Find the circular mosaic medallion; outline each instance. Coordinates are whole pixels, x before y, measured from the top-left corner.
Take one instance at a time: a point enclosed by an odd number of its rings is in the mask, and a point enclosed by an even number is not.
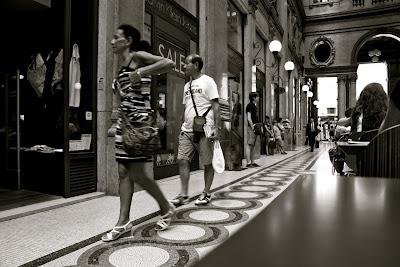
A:
[[[193,240],[198,239],[204,236],[206,232],[203,228],[197,226],[187,225],[174,225],[176,226],[171,226],[171,228],[166,231],[160,231],[156,233],[161,237],[161,238],[169,240],[175,240],[179,241],[188,240]]]
[[[282,177],[261,177],[259,178],[250,178],[251,180],[256,181],[265,181],[280,182],[284,182],[292,180],[290,178]],[[284,184],[286,183],[281,183]]]
[[[186,248],[187,246],[196,247],[209,246],[225,240],[228,236],[228,231],[224,227],[217,225],[207,225],[205,222],[193,224],[193,220],[190,222],[175,220],[167,230],[157,232],[154,229],[154,224],[152,223],[146,224],[139,227],[133,233],[134,238],[151,240],[161,244],[177,247],[182,247]],[[181,210],[178,210],[177,217],[178,216]]]
[[[210,203],[209,206],[211,208],[234,210],[248,210],[258,208],[262,206],[262,203],[256,200],[247,200],[243,199],[239,200],[238,199],[220,198],[222,199],[217,198],[213,198]]]
[[[169,258],[169,253],[165,250],[160,248],[149,246],[138,246],[134,247],[131,247],[120,249],[112,253],[109,257],[109,261],[112,265],[120,267],[141,266],[160,266],[168,262]]]
[[[202,210],[191,212],[189,215],[190,218],[198,221],[202,221],[213,222],[217,221],[226,220],[228,217],[229,219],[229,214],[225,212],[216,210],[206,209],[204,210]]]
[[[211,203],[212,205],[223,208],[242,208],[246,206],[247,204],[247,203],[241,200],[229,199],[220,199],[218,200],[212,200]]]
[[[261,192],[251,192],[233,191],[222,191],[214,193],[216,194],[214,195],[219,198],[224,198],[243,199],[247,199],[252,200],[263,199],[272,197],[272,195],[267,193]]]
[[[268,173],[267,178],[268,176],[277,177],[291,177],[294,175],[285,173],[281,173],[278,171],[272,171]]]
[[[266,181],[260,180],[256,179],[258,180],[246,181],[241,183],[245,185],[260,186],[280,186],[285,185],[285,183],[273,181]]]
[[[248,219],[247,213],[242,212],[234,210],[220,210],[207,207],[203,209],[195,209],[195,210],[191,208],[179,210],[176,214],[176,216],[178,223],[195,223],[195,225],[199,225],[198,224],[211,226],[212,225],[221,225],[225,226],[231,224],[236,224],[240,222],[244,221]]]
[[[270,192],[279,191],[280,189],[276,187],[269,186],[251,185],[237,185],[229,187],[232,190],[239,191],[258,192]]]
[[[198,261],[199,256],[195,249],[189,247],[181,248],[175,248],[167,244],[165,245],[154,241],[133,239],[132,237],[118,239],[110,243],[102,243],[85,251],[77,260],[77,266],[81,267],[108,266],[112,267],[117,266],[181,266],[190,265]]]

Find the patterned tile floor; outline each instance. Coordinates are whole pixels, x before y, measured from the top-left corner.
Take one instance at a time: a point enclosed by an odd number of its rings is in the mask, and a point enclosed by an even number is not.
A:
[[[0,236],[10,238],[2,238],[0,242],[0,266],[169,266],[189,266],[196,262],[214,248],[223,242],[259,213],[293,182],[301,173],[313,173],[322,169],[329,172],[331,170],[327,163],[327,144],[312,153],[305,147],[298,148],[285,156],[281,155],[261,158],[258,162],[262,167],[249,169],[239,172],[225,172],[221,175],[216,176],[212,191],[213,198],[209,206],[197,207],[192,202],[177,209],[174,222],[168,230],[161,232],[154,232],[157,207],[154,201],[144,192],[135,192],[133,213],[137,219],[135,228],[115,242],[105,243],[99,241],[100,236],[112,227],[118,214],[118,197],[104,197],[0,223]],[[178,176],[160,181],[160,186],[169,199],[174,196],[179,185]],[[203,185],[202,172],[192,173],[190,195],[198,195]]]

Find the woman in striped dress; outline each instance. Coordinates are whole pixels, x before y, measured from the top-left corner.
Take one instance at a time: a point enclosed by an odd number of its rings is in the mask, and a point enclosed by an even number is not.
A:
[[[160,74],[170,71],[175,67],[175,63],[168,59],[150,54],[149,44],[141,39],[141,34],[137,29],[127,24],[119,26],[111,42],[112,48],[114,53],[119,55],[123,66],[120,70],[114,84],[114,89],[120,98],[119,115],[117,126],[117,132],[115,140],[116,146],[116,157],[118,164],[120,201],[120,209],[118,221],[113,229],[102,237],[102,241],[112,241],[117,239],[123,234],[130,231],[133,226],[133,221],[130,220],[130,212],[132,197],[134,190],[134,182],[136,182],[150,194],[157,201],[160,208],[161,216],[156,225],[156,230],[164,230],[169,226],[174,212],[174,208],[167,200],[154,180],[150,178],[149,168],[145,168],[146,162],[150,160],[146,156],[140,157],[136,152],[134,156],[125,151],[122,145],[121,127],[122,121],[122,114],[131,121],[148,121],[154,118],[152,116],[153,111],[150,105],[150,88],[151,82],[150,75]]]

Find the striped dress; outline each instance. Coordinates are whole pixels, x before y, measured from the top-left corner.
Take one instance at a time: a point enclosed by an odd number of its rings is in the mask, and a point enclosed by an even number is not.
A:
[[[151,77],[142,77],[140,82],[132,84],[129,78],[129,73],[136,70],[129,67],[130,63],[125,67],[124,67],[119,71],[117,79],[114,80],[113,89],[115,90],[119,90],[121,96],[119,110],[119,116],[117,122],[115,141],[116,151],[116,157],[117,161],[122,161],[126,160],[130,161],[147,160],[149,159],[145,157],[139,158],[136,156],[130,156],[124,149],[122,143],[122,129],[121,131],[122,119],[121,112],[124,112],[125,116],[132,122],[139,121],[148,121],[153,119],[152,115],[153,111],[150,104],[150,95]]]

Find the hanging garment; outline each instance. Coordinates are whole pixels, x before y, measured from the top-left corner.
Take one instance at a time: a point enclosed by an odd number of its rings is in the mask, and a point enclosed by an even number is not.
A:
[[[52,87],[56,84],[61,82],[63,78],[63,50],[61,49],[58,54],[54,59],[54,53],[52,50],[44,61],[41,53],[37,53],[30,65],[28,66],[27,75],[27,80],[28,80],[38,96],[42,97],[45,85],[47,71],[51,78],[51,86],[50,91],[52,91]],[[52,71],[54,66],[54,72]]]
[[[80,82],[81,74],[79,58],[80,58],[79,52],[79,48],[77,44],[74,44],[70,63],[69,68],[69,106],[72,107],[78,107],[80,106],[81,84]]]

